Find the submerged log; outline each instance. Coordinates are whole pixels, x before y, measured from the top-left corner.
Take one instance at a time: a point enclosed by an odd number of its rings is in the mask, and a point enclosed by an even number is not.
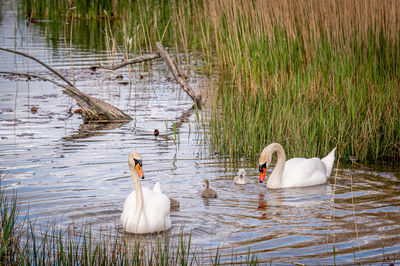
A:
[[[0,51],[1,50],[21,55],[29,58],[39,63],[48,69],[69,85],[64,85],[46,78],[29,74],[21,73],[13,73],[17,75],[33,77],[52,82],[53,83],[64,88],[63,93],[75,99],[78,105],[82,110],[81,114],[83,119],[85,123],[92,121],[103,122],[128,122],[132,120],[132,118],[117,108],[103,101],[96,98],[90,96],[78,90],[75,86],[59,73],[38,59],[34,57],[24,53],[0,47]],[[12,72],[7,73],[12,75]]]

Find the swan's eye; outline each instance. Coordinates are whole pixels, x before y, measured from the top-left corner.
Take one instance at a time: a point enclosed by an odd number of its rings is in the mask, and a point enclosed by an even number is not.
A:
[[[138,160],[134,159],[135,165],[139,164],[140,167],[142,167],[142,160]]]
[[[259,166],[259,172],[263,173],[261,172],[263,172],[263,168],[266,168],[266,163],[264,163],[264,164]]]

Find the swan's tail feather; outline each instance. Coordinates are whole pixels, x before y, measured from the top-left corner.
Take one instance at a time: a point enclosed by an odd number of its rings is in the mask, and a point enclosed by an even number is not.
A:
[[[161,188],[160,182],[156,182],[153,188],[153,192],[155,192],[162,193]]]
[[[320,160],[325,164],[326,168],[326,174],[328,178],[331,174],[333,166],[335,160],[335,156],[336,146],[327,156]]]

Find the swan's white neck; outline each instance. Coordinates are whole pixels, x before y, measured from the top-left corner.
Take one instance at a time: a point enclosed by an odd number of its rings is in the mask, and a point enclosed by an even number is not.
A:
[[[280,187],[281,185],[282,180],[281,180],[285,165],[286,159],[286,157],[285,152],[283,148],[280,144],[275,143],[270,145],[270,149],[268,149],[268,153],[269,152],[271,157],[274,152],[278,153],[277,154],[277,163],[269,178],[267,182],[267,187],[271,188]]]
[[[144,205],[143,194],[139,176],[135,168],[129,162],[129,166],[131,174],[133,180],[136,193],[135,192],[136,200],[136,204],[134,220],[137,225],[139,225],[140,217],[145,217],[143,212],[144,208],[143,209]]]

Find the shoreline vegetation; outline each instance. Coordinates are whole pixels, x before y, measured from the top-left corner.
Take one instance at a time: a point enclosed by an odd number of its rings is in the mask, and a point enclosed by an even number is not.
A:
[[[40,232],[35,231],[35,222],[30,220],[27,215],[23,216],[19,211],[17,196],[15,194],[9,199],[5,194],[0,180],[0,201],[1,223],[0,232],[1,236],[0,265],[123,265],[190,265],[219,264],[222,258],[218,250],[206,252],[201,252],[195,248],[191,242],[191,235],[183,232],[183,228],[178,237],[171,239],[162,233],[158,234],[156,243],[141,243],[139,237],[124,233],[115,226],[114,230],[110,229],[101,231],[100,235],[92,235],[91,229],[87,227],[77,228],[73,225],[63,229],[50,224],[48,228],[40,228]],[[251,254],[249,249],[247,256],[232,255],[230,263],[244,263],[248,265],[257,265],[257,256]]]
[[[400,44],[400,12],[394,0],[376,1],[279,1],[236,1],[232,0],[204,1],[117,1],[95,0],[88,4],[81,1],[51,1],[36,0],[22,2],[22,10],[29,18],[75,20],[106,20],[105,31],[114,38],[112,50],[117,50],[116,43],[120,44],[126,55],[146,49],[154,50],[156,41],[162,40],[176,51],[184,49],[188,62],[190,52],[200,52],[208,73],[221,73],[220,84],[216,90],[210,121],[210,142],[215,152],[236,157],[256,158],[264,146],[271,142],[279,142],[285,147],[288,157],[306,157],[319,156],[337,146],[343,158],[351,158],[361,162],[395,161],[400,155]]]
[[[50,6],[43,0],[23,1],[23,10],[30,18],[76,20],[108,20],[106,29],[123,48],[125,54],[134,53],[144,49],[154,49],[155,42],[164,39],[172,48],[184,50],[188,61],[190,51],[200,52],[209,73],[223,73],[219,87],[216,91],[210,121],[210,144],[217,153],[255,159],[264,146],[271,142],[279,142],[285,147],[288,157],[306,157],[319,156],[337,146],[344,158],[354,158],[361,162],[393,161],[400,156],[400,44],[400,12],[394,0],[376,1],[279,1],[236,1],[232,0],[204,1],[117,1],[95,0],[88,4],[81,1],[51,1]],[[116,30],[115,35],[111,33],[110,28]]]
[[[155,42],[161,41],[176,53],[184,50],[188,64],[194,51],[204,63],[207,74],[219,75],[219,84],[215,91],[210,118],[210,141],[213,151],[235,157],[257,158],[263,147],[272,142],[279,142],[284,146],[288,158],[321,156],[337,145],[341,158],[355,157],[361,163],[398,160],[400,154],[400,11],[395,0],[373,1],[325,1],[311,0],[261,1],[210,0],[200,1],[156,1],[102,0],[84,1],[68,1],[20,0],[20,11],[31,23],[37,20],[59,20],[67,22],[63,33],[56,25],[49,25],[55,29],[48,33],[52,42],[56,44],[62,37],[74,39],[67,34],[82,21],[88,22],[86,27],[94,27],[90,35],[80,36],[79,41],[97,49],[106,48],[109,53],[122,52],[126,58],[140,53],[156,51]],[[6,199],[1,188],[0,207],[2,214],[0,264],[111,264],[162,265],[220,263],[219,251],[207,257],[196,251],[182,233],[181,238],[148,246],[135,243],[133,248],[118,230],[113,237],[93,237],[88,228],[78,232],[50,230],[37,235],[29,219],[19,217],[17,198]],[[249,252],[245,264],[256,264],[258,259]],[[99,31],[105,32],[105,39],[101,39]],[[99,47],[93,40],[100,40]]]

